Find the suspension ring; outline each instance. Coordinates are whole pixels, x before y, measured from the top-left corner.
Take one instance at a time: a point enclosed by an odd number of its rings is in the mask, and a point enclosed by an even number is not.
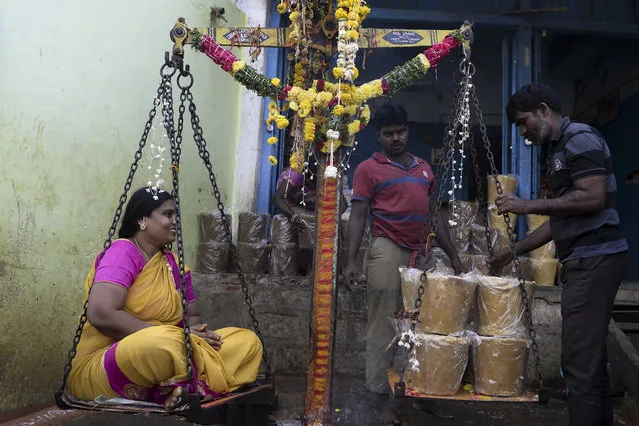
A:
[[[178,87],[183,90],[187,90],[191,88],[192,87],[194,83],[194,79],[192,74],[190,73],[190,69],[189,65],[186,65],[184,71],[181,71],[179,75],[178,74],[177,83]],[[190,79],[187,84],[183,84],[181,83],[182,79],[187,77]]]

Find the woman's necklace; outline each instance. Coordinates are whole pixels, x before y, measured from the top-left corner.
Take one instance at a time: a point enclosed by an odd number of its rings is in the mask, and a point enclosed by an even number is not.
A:
[[[145,251],[141,249],[140,245],[139,245],[137,240],[134,235],[133,238],[134,243],[138,249],[144,257],[146,262],[148,263],[150,260],[149,256],[147,255]]]

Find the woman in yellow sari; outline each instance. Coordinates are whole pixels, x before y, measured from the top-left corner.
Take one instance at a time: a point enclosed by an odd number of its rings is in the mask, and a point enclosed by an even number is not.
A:
[[[88,321],[85,325],[69,379],[70,392],[79,399],[92,400],[100,396],[115,397],[154,402],[164,405],[168,410],[175,409],[183,403],[190,385],[186,370],[186,358],[182,325],[182,312],[179,268],[173,254],[165,248],[176,239],[176,212],[172,196],[167,192],[141,188],[133,194],[126,208],[119,235],[102,257],[98,256],[85,281],[85,288],[88,299]],[[211,331],[202,321],[196,308],[190,273],[185,278],[197,390],[202,397],[225,394],[255,380],[261,360],[262,346],[257,336],[250,330],[232,327]]]

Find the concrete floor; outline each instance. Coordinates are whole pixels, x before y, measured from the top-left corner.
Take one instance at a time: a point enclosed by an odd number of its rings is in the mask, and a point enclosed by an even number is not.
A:
[[[559,392],[548,405],[509,403],[468,402],[437,401],[435,405],[439,412],[455,416],[451,420],[437,418],[422,411],[413,409],[411,400],[404,400],[400,403],[402,422],[403,426],[455,426],[459,425],[492,426],[514,425],[519,426],[555,426],[568,424],[567,404]],[[139,415],[77,411],[49,413],[45,410],[12,422],[2,423],[2,425],[59,425],[74,426],[93,425],[98,426],[139,425],[160,426],[189,424],[180,418],[155,415]],[[335,381],[333,404],[334,418],[331,424],[335,426],[344,425],[364,426],[376,424],[376,407],[373,400],[363,390],[363,379],[355,377],[337,377]],[[278,425],[287,426],[299,426],[304,404],[305,383],[303,377],[280,377],[278,381],[279,395],[279,410],[274,413]],[[617,417],[615,426],[628,426],[633,424]]]

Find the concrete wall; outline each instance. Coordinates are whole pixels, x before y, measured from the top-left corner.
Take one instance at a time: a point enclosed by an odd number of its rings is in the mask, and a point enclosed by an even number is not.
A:
[[[0,203],[3,207],[0,223],[0,316],[3,320],[0,335],[0,410],[38,402],[49,402],[61,376],[64,356],[69,348],[81,305],[83,280],[106,235],[158,83],[164,52],[172,47],[168,34],[179,15],[192,25],[209,26],[209,1],[176,2],[165,0],[128,2],[121,0],[100,3],[65,0],[54,2],[27,1],[0,2],[0,57],[4,58],[0,81]],[[240,88],[209,59],[187,49],[186,58],[195,77],[194,94],[225,204],[231,208],[237,199],[245,200],[245,193],[236,191],[238,151],[251,141],[248,135],[239,146]],[[185,131],[181,182],[187,262],[194,263],[198,236],[197,214],[215,207],[209,184],[191,138],[191,131]],[[219,0],[214,6],[225,7],[228,25],[244,25],[247,17],[229,0]],[[144,158],[134,188],[147,181]]]

